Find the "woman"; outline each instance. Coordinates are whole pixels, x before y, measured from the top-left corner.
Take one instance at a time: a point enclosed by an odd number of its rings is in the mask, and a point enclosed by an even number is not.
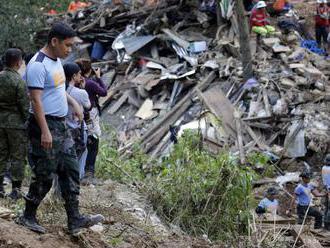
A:
[[[68,63],[63,66],[66,78],[67,86],[67,90],[68,94],[74,98],[85,112],[91,109],[91,103],[89,97],[85,89],[85,82],[82,77],[80,67],[75,63]],[[80,167],[80,178],[82,178],[84,174],[84,170],[87,153],[86,142],[87,144],[87,128],[85,122],[81,122],[73,116],[71,108],[69,108],[67,119],[67,123],[71,131],[75,144],[75,148]]]
[[[96,184],[95,175],[95,166],[96,158],[98,153],[99,145],[99,141],[101,134],[101,130],[99,121],[100,113],[100,109],[98,101],[98,97],[105,97],[107,94],[107,89],[105,85],[101,79],[100,70],[101,69],[93,70],[91,65],[91,61],[86,59],[81,59],[76,61],[80,68],[82,73],[82,75],[85,79],[86,84],[85,88],[89,96],[91,104],[91,109],[89,112],[89,117],[87,123],[88,133],[87,146],[88,152],[86,161],[85,172],[85,177],[82,183],[85,184]]]

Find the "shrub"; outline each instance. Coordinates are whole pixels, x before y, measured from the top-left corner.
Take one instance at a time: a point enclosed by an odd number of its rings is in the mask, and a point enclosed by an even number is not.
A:
[[[152,185],[150,192],[150,198],[158,213],[169,221],[180,226],[186,232],[196,235],[206,235],[212,239],[227,240],[246,230],[247,220],[252,199],[251,190],[251,184],[252,180],[255,175],[251,169],[242,167],[227,153],[222,153],[215,157],[211,156],[208,152],[198,148],[199,140],[199,136],[193,133],[190,133],[180,140],[169,157],[164,163],[163,169],[159,175],[151,179]]]

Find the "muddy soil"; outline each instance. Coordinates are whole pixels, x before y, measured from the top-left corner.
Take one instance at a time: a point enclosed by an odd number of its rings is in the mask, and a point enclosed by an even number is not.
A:
[[[193,238],[183,234],[177,229],[170,228],[163,223],[157,216],[148,204],[146,199],[138,193],[133,188],[107,180],[103,185],[94,187],[90,186],[81,188],[81,212],[90,214],[97,213],[103,214],[106,218],[106,223],[101,226],[102,231],[85,230],[79,237],[71,237],[66,232],[66,217],[62,202],[58,199],[54,199],[50,193],[42,204],[38,213],[38,218],[41,224],[45,226],[47,230],[47,234],[42,235],[36,234],[18,225],[13,220],[9,220],[0,219],[0,248],[4,247],[13,248],[85,248],[103,248],[112,247],[127,248],[134,247],[139,248],[146,247],[177,248],[198,247],[224,247],[219,245],[211,244],[205,240]],[[0,199],[0,206],[8,208],[12,210],[17,214],[21,212],[24,206],[24,202],[22,199],[16,204],[6,199]]]

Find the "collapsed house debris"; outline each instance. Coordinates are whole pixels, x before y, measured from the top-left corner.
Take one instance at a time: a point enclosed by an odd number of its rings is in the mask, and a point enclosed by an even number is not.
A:
[[[117,126],[122,150],[128,149],[131,144],[139,140],[144,151],[156,157],[164,153],[176,134],[171,127],[178,129],[183,125],[201,117],[207,122],[205,129],[214,129],[210,138],[204,131],[205,141],[218,150],[222,147],[228,147],[244,161],[245,154],[255,150],[267,152],[276,155],[279,159],[304,157],[317,153],[321,155],[327,152],[330,132],[329,99],[330,89],[328,84],[329,70],[329,61],[301,46],[304,40],[304,32],[299,33],[295,28],[286,27],[285,31],[278,30],[275,37],[263,38],[251,37],[251,49],[254,53],[255,78],[244,82],[242,76],[243,70],[239,55],[237,20],[233,11],[233,1],[223,0],[219,6],[221,10],[221,26],[216,25],[216,14],[205,12],[192,1],[149,1],[143,5],[138,1],[104,1],[72,14],[62,15],[77,31],[81,40],[69,60],[79,57],[87,57],[96,62],[92,66],[101,66],[104,73],[103,79],[108,86],[108,97],[101,100],[101,107],[112,116],[117,116],[126,124]],[[36,40],[42,40],[44,32],[39,32]],[[57,20],[57,16],[48,17],[49,23]],[[283,23],[283,17],[278,21]]]

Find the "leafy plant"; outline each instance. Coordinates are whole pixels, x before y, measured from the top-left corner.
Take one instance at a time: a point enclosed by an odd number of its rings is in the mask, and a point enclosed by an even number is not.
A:
[[[148,162],[148,156],[140,150],[138,145],[133,146],[132,153],[128,155],[120,155],[118,151],[118,147],[115,141],[116,139],[116,133],[108,126],[102,127],[108,131],[105,132],[109,135],[105,139],[101,140],[98,158],[96,166],[96,172],[97,176],[104,179],[109,178],[116,180],[120,182],[128,183],[132,183],[134,181],[143,181],[145,177],[143,170],[143,166]]]
[[[235,158],[233,158],[227,153],[220,154],[216,157],[211,156],[208,152],[198,148],[199,144],[199,136],[194,133],[188,133],[174,148],[172,153],[164,163],[164,168],[160,174],[156,177],[151,179],[152,187],[151,185],[150,197],[159,214],[163,216],[169,221],[180,226],[184,231],[197,235],[206,235],[213,239],[227,240],[233,237],[233,234],[237,234],[245,229],[251,203],[253,198],[251,194],[251,184],[252,180],[255,175],[253,171],[247,167],[243,168],[238,165]]]

